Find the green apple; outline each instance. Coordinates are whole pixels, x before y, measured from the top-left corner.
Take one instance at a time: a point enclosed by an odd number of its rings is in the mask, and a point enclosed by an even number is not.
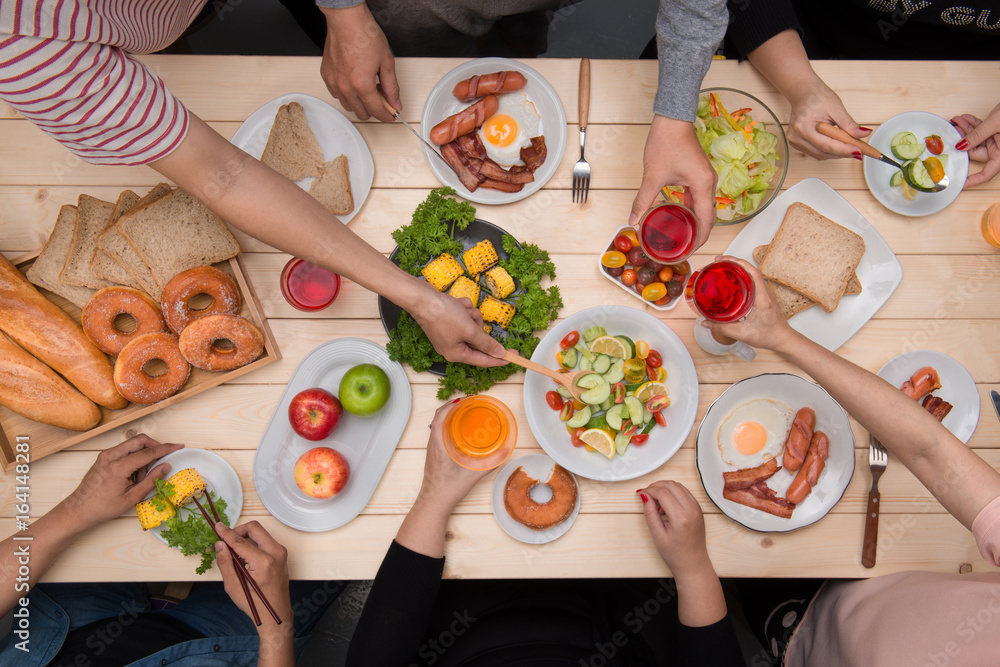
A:
[[[388,400],[391,392],[391,386],[388,376],[380,367],[374,364],[361,364],[350,369],[342,378],[339,389],[339,399],[344,409],[351,414],[364,417],[372,415],[382,409]]]

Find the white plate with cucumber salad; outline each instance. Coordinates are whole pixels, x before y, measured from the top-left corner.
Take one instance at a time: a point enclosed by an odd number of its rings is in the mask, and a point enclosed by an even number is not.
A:
[[[876,199],[887,208],[902,215],[915,217],[928,215],[941,211],[955,200],[962,190],[969,172],[969,157],[967,152],[957,150],[955,146],[963,137],[945,118],[926,112],[914,111],[900,114],[889,119],[873,132],[869,140],[870,144],[911,171],[911,179],[916,188],[911,188],[905,182],[901,171],[882,161],[869,158],[864,160],[864,174],[867,185]],[[943,191],[932,192],[935,172],[939,166],[949,178],[950,184]],[[939,164],[927,161],[935,157]]]
[[[563,467],[580,476],[600,481],[632,480],[660,468],[680,448],[693,427],[698,405],[698,379],[692,359],[681,339],[664,322],[636,308],[607,305],[576,312],[549,331],[536,348],[531,360],[549,367],[593,371],[579,381],[587,390],[584,395],[585,406],[568,416],[569,409],[555,410],[545,394],[557,391],[557,385],[541,374],[527,373],[524,385],[525,410],[531,431],[544,451]],[[571,342],[575,331],[580,339],[566,349],[561,345]]]

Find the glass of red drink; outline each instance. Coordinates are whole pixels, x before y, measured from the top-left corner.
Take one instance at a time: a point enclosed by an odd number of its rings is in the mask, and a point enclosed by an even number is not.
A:
[[[678,262],[689,256],[694,249],[697,232],[697,219],[692,211],[681,204],[673,202],[665,202],[655,206],[645,213],[639,222],[638,240],[643,251],[648,257],[662,264],[668,264]]]
[[[686,298],[693,309],[707,319],[717,322],[730,322],[740,320],[750,312],[754,304],[755,290],[753,279],[739,264],[726,260],[712,263],[693,273],[686,287]]]
[[[314,312],[323,309],[333,303],[339,293],[340,283],[339,275],[299,258],[293,258],[285,265],[280,278],[280,286],[282,294],[288,303],[297,309],[306,312]]]

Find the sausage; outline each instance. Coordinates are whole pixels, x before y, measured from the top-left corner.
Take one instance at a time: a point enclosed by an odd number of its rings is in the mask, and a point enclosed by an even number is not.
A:
[[[806,456],[816,423],[816,416],[813,408],[805,407],[798,411],[788,435],[784,446],[783,467],[791,472],[799,470]]]
[[[474,76],[458,83],[452,92],[461,102],[470,102],[478,97],[491,94],[511,92],[522,89],[526,84],[526,78],[522,73],[515,71],[503,71]]]
[[[902,392],[915,400],[919,401],[927,394],[942,387],[938,373],[935,368],[927,366],[922,368],[915,372],[909,380],[905,382],[901,388]]]
[[[470,133],[482,124],[486,119],[495,114],[499,106],[499,100],[494,94],[481,99],[459,112],[450,116],[434,126],[430,132],[430,140],[439,146],[452,142],[460,136]]]
[[[786,498],[790,503],[799,504],[810,494],[812,489],[818,482],[819,477],[825,467],[825,462],[829,454],[829,440],[825,433],[817,431],[813,436],[806,459],[795,478],[789,486],[786,492]]]

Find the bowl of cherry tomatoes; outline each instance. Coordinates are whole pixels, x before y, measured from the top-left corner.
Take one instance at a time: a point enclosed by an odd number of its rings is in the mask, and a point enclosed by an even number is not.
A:
[[[673,264],[662,264],[648,257],[643,251],[638,241],[635,230],[628,225],[616,230],[607,248],[598,259],[598,266],[602,275],[622,289],[656,310],[665,311],[673,309],[677,305],[684,293],[686,283],[691,273],[690,264],[686,261]]]

